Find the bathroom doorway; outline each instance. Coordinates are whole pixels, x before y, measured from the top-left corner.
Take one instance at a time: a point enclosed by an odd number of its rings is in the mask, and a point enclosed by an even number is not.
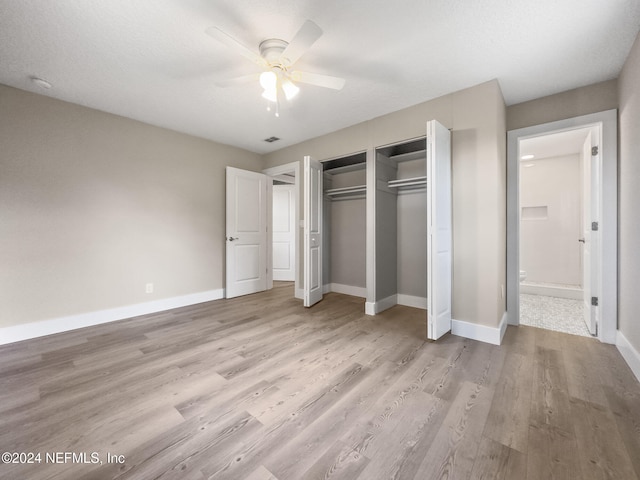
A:
[[[594,114],[508,131],[507,226],[507,308],[509,325],[527,324],[598,337],[602,342],[615,343],[617,314],[617,111],[612,110]],[[573,322],[573,326],[553,325],[580,319],[583,323]],[[549,313],[559,315],[561,322],[546,318]]]
[[[590,307],[592,261],[591,246],[596,237],[589,232],[592,221],[597,221],[598,211],[592,211],[592,197],[597,197],[598,186],[593,184],[598,178],[592,178],[592,162],[598,164],[593,148],[599,135],[597,127],[587,127],[557,132],[524,139],[520,143],[519,195],[520,205],[520,324],[584,336],[595,336],[597,322]]]

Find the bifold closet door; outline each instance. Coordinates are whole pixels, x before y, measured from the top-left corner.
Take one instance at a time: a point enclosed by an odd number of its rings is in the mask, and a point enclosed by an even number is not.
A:
[[[452,306],[452,187],[451,164],[451,140],[449,130],[434,120],[427,122],[427,307],[428,311],[427,326],[427,338],[436,340],[451,330]]]
[[[230,167],[226,167],[226,297],[231,298],[266,290],[267,286],[267,178],[264,174]]]
[[[304,284],[303,288],[304,292],[303,302],[305,307],[309,307],[320,301],[323,297],[323,273],[322,264],[323,218],[322,214],[323,206],[323,172],[322,165],[305,155],[304,160]]]

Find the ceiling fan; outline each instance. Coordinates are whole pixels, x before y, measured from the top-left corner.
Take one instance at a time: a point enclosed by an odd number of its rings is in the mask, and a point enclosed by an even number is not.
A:
[[[328,75],[292,70],[293,66],[298,60],[322,34],[320,27],[308,19],[298,31],[290,42],[274,38],[266,39],[259,44],[259,54],[253,51],[217,27],[210,27],[206,29],[206,33],[264,69],[263,72],[229,79],[215,83],[219,86],[228,87],[258,81],[264,90],[262,96],[269,101],[268,111],[272,102],[276,107],[276,116],[279,116],[279,94],[280,90],[289,101],[298,94],[299,88],[295,83],[303,83],[336,90],[342,89],[345,83],[345,79]]]

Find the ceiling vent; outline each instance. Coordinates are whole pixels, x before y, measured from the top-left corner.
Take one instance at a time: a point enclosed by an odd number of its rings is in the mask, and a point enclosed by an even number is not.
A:
[[[272,143],[281,139],[278,137],[273,136],[265,139],[264,140],[265,142]]]

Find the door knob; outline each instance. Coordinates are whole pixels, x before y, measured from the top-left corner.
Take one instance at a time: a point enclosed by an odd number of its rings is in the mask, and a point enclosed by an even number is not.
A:
[[[240,238],[236,237],[228,237],[228,240],[231,242],[235,240],[237,240]]]
[[[586,242],[585,238],[582,238],[578,239],[578,241],[584,244],[585,242],[586,244]]]

